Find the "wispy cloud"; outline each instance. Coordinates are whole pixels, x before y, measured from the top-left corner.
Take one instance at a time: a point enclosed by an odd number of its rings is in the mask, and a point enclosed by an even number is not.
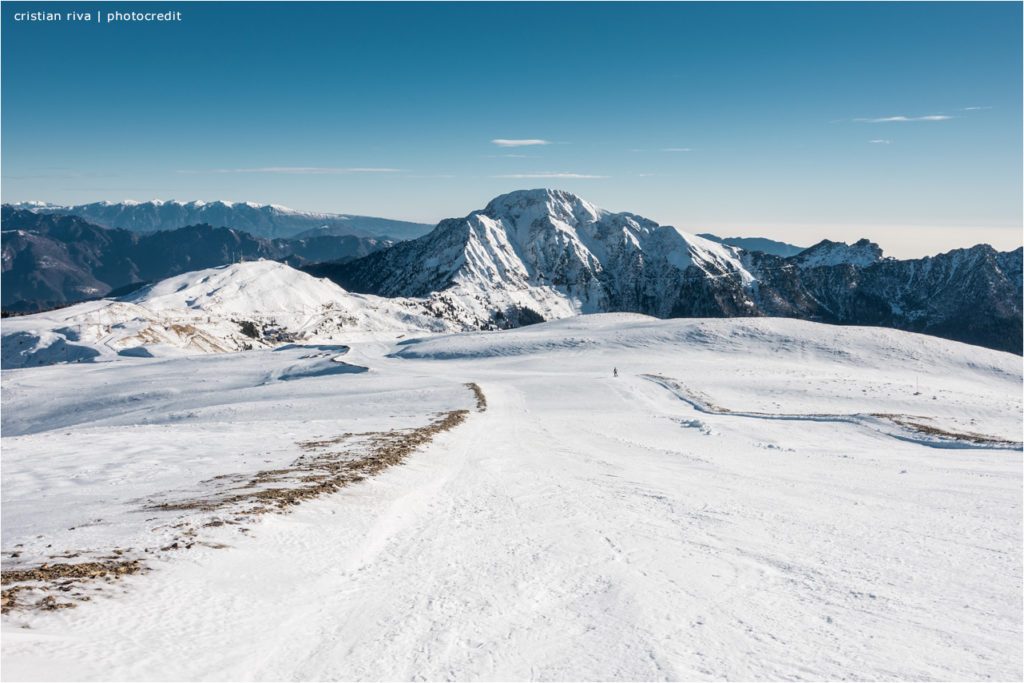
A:
[[[968,111],[987,110],[993,108],[990,106],[968,106],[970,107],[965,107],[960,110],[962,111]]]
[[[496,145],[502,147],[516,147],[525,146],[546,145],[553,144],[549,141],[541,139],[494,139],[490,141]]]
[[[55,187],[54,190],[61,191],[116,193],[122,196],[127,193],[142,192],[164,193],[169,192],[184,192],[186,190],[165,185],[158,187],[132,187],[128,186],[108,187]]]
[[[45,173],[43,174],[19,175],[3,175],[2,177],[6,179],[67,179],[90,178],[100,178],[119,177],[119,174],[96,173]]]
[[[490,176],[496,178],[522,179],[594,179],[607,178],[610,176],[572,173],[526,173],[522,174],[510,174]]]
[[[947,115],[929,115],[925,116],[912,117],[902,116],[897,116],[878,118],[859,118],[853,121],[874,123],[893,122],[906,122],[929,121],[938,121],[950,119],[954,117]]]
[[[891,141],[887,139],[873,139],[869,141],[869,142],[873,144],[887,144],[885,145],[891,144]]]
[[[363,167],[341,168],[307,167],[261,167],[259,168],[221,169],[199,170],[176,170],[177,174],[221,174],[244,173],[289,174],[304,175],[332,175],[362,173],[389,173],[404,172],[408,169]]]
[[[664,148],[655,149],[635,148],[631,148],[627,151],[634,152],[650,152],[654,151],[672,153],[682,153],[695,151],[691,148],[685,147],[666,147]]]

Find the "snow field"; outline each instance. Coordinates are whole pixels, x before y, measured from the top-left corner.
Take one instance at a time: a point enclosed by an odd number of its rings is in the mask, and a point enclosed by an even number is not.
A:
[[[207,357],[203,377],[220,385],[192,398],[152,393],[138,418],[103,405],[93,392],[106,377],[118,392],[145,394],[146,381],[181,387],[196,359],[120,359],[78,376],[84,365],[4,372],[4,392],[25,407],[4,406],[4,542],[31,535],[47,516],[25,514],[9,534],[8,501],[47,510],[39,495],[66,482],[69,469],[49,477],[40,438],[59,430],[116,430],[128,443],[154,441],[141,415],[177,429],[170,416],[191,409],[190,430],[242,418],[229,412],[243,395],[244,431],[263,436],[265,452],[307,430],[316,436],[348,431],[348,421],[398,423],[428,412],[472,407],[462,382],[478,382],[489,405],[399,466],[283,515],[262,516],[247,535],[223,526],[202,533],[230,549],[196,548],[156,559],[156,572],[123,580],[127,593],[60,612],[7,615],[4,621],[5,676],[20,679],[247,680],[402,679],[1019,679],[1021,675],[1021,460],[1019,446],[953,443],[922,433],[917,441],[898,438],[867,421],[782,420],[700,411],[646,374],[670,377],[719,406],[736,411],[813,414],[914,413],[938,425],[968,425],[992,437],[1021,441],[1020,364],[1016,356],[899,332],[775,320],[656,321],[638,316],[604,314],[505,332],[355,344],[345,360],[371,369],[366,373],[317,374],[319,359],[299,359],[300,350]],[[140,452],[110,445],[90,453],[99,497],[106,467],[130,468]],[[315,365],[298,380],[259,382],[303,361]],[[219,456],[190,432],[195,458],[209,458],[211,473]],[[57,395],[68,409],[47,411],[44,395]],[[194,485],[198,471],[182,477],[179,486]]]
[[[286,468],[305,453],[299,443],[337,437],[345,432],[364,433],[425,426],[438,411],[473,408],[475,399],[462,385],[435,379],[383,378],[336,360],[345,357],[346,347],[294,347],[271,351],[196,356],[176,359],[125,359],[107,363],[75,364],[4,372],[3,403],[3,551],[20,553],[15,561],[5,555],[4,569],[38,564],[61,552],[81,553],[75,563],[105,555],[115,548],[159,548],[173,541],[177,524],[232,518],[237,509],[213,513],[151,510],[152,504],[178,503],[219,493],[244,482],[260,471]],[[347,379],[343,399],[335,395],[337,378]]]

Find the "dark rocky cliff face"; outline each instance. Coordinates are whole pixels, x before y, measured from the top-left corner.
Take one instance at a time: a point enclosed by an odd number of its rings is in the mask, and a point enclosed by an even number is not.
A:
[[[684,295],[670,314],[675,317],[764,315],[790,317],[836,324],[891,327],[1022,354],[1022,249],[999,253],[986,244],[926,258],[902,261],[887,258],[864,266],[846,263],[803,267],[789,259],[764,254],[752,255],[752,271],[758,276],[754,286],[747,288],[735,278],[702,279],[700,272],[688,272],[692,279],[684,287]]]
[[[997,252],[987,244],[926,258],[902,261],[885,259],[863,266],[843,263],[810,267],[785,267],[772,257],[761,258],[761,275],[754,299],[764,313],[841,324],[883,326],[924,333],[1020,354],[1022,350],[1021,275],[1022,250]]]

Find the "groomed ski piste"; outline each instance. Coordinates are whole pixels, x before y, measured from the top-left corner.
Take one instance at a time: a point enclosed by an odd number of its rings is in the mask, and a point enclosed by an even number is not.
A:
[[[60,587],[60,580],[23,590],[3,619],[4,680],[565,680],[848,679],[1021,680],[1022,672],[1022,382],[1020,357],[930,337],[877,328],[837,327],[784,319],[662,320],[629,314],[579,316],[509,331],[453,334],[353,333],[343,345],[320,343],[206,355],[98,355],[94,361],[3,370],[3,570],[67,563],[136,562],[141,569]],[[365,466],[404,434],[420,439],[389,467]],[[332,489],[300,494],[338,471],[357,472]]]

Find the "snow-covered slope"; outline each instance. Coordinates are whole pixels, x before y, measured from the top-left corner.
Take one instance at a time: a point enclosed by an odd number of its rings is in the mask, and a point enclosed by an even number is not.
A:
[[[296,348],[180,359],[131,359],[3,372],[3,568],[108,556],[140,558],[153,572],[54,594],[61,604],[81,590],[93,598],[74,609],[7,613],[3,621],[4,678],[57,680],[1020,680],[1022,675],[1021,365],[1013,355],[893,330],[830,326],[791,320],[658,320],[629,313],[573,318],[511,331],[357,343],[342,357],[368,371],[331,373],[338,349]],[[309,442],[337,450],[364,432],[420,426],[436,411],[472,409],[467,420],[397,466],[281,515],[149,508],[151,502],[186,501],[292,467],[310,455]],[[462,382],[477,382],[488,400],[485,412],[477,412]],[[184,528],[194,529],[187,549],[169,543]]]
[[[345,292],[331,282],[316,279],[280,263],[272,261],[258,261],[193,272],[166,279],[123,298],[122,300],[143,305],[154,310],[190,308],[212,314],[231,315],[260,315],[295,314],[344,297]]]
[[[638,369],[652,361],[680,371],[680,362],[685,359],[685,375],[675,376],[679,381],[704,386],[700,393],[708,404],[736,413],[824,414],[847,415],[878,413],[918,414],[921,410],[946,422],[947,429],[986,429],[1010,441],[1020,441],[1019,416],[1003,402],[1022,386],[1020,360],[1014,355],[927,336],[882,328],[824,325],[803,321],[765,318],[661,320],[647,316],[620,313],[577,317],[500,333],[452,334],[399,341],[394,356],[405,359],[465,361],[481,367],[524,358],[548,357],[556,368],[561,359],[578,353],[606,362],[607,367]],[[859,378],[856,383],[846,380],[853,373]],[[680,361],[667,359],[674,352]],[[990,396],[989,389],[1001,387]]]
[[[234,351],[275,346],[284,343],[341,343],[360,333],[383,333],[436,332],[457,329],[428,314],[420,302],[352,294],[329,281],[316,278],[276,261],[256,261],[191,272],[161,281],[119,299],[89,302],[53,311],[8,319],[3,322],[2,361],[4,369],[106,358],[116,354],[137,356]]]

